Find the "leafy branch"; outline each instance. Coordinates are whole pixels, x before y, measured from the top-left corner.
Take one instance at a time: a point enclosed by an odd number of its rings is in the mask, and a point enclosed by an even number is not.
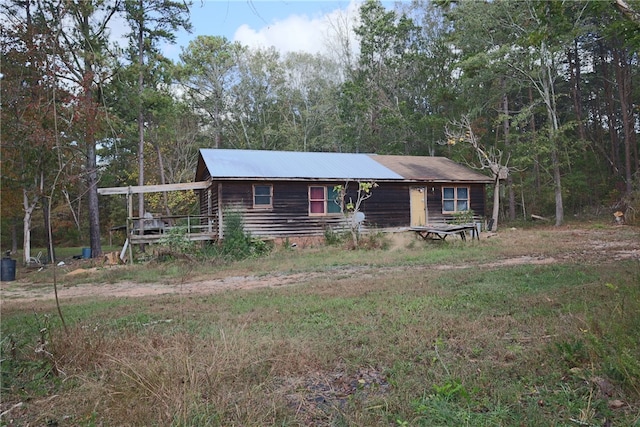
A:
[[[372,197],[372,189],[377,188],[378,184],[374,181],[357,181],[358,185],[355,202],[350,196],[348,202],[346,200],[349,183],[348,179],[344,186],[342,185],[336,185],[333,189],[335,194],[337,194],[335,201],[338,205],[342,207],[344,215],[352,217],[348,222],[353,241],[354,247],[358,247],[359,239],[359,235],[360,221],[357,220],[357,215],[361,210],[361,206],[364,201]]]

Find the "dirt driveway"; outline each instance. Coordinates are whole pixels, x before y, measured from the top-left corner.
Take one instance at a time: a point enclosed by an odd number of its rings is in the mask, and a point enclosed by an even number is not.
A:
[[[505,256],[492,262],[476,265],[465,264],[389,267],[361,266],[338,267],[331,272],[341,275],[357,274],[362,277],[380,275],[410,268],[417,270],[422,269],[448,269],[478,267],[494,268],[500,266],[524,264],[548,264],[562,262],[599,263],[609,263],[627,259],[640,260],[640,228],[627,226],[611,227],[594,229],[570,227],[527,230],[508,229],[492,234],[483,233],[481,239],[492,239],[509,248]],[[182,283],[138,283],[132,282],[102,283],[97,287],[93,282],[70,286],[59,286],[58,292],[59,298],[64,299],[88,297],[137,297],[159,295],[186,295],[206,294],[229,290],[287,286],[304,283],[326,276],[327,270],[297,273],[274,272],[268,274],[252,275],[234,275],[213,279],[189,279]],[[35,284],[25,280],[10,282],[2,282],[0,305],[12,303],[50,300],[55,298],[52,285]],[[548,243],[549,236],[553,236],[553,246]],[[397,241],[398,246],[405,243],[401,241]]]

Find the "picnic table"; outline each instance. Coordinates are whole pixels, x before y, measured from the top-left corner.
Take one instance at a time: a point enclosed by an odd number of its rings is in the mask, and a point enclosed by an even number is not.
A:
[[[458,225],[445,224],[441,225],[432,225],[420,227],[412,227],[411,229],[417,232],[424,240],[431,239],[445,240],[448,235],[459,235],[462,240],[466,242],[466,232],[470,232],[472,239],[476,239],[479,240],[479,234],[475,224],[464,224]]]

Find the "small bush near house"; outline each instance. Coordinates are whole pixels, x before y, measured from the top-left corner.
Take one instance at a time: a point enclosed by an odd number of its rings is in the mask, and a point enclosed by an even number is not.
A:
[[[331,246],[336,246],[341,244],[345,242],[348,237],[347,233],[343,232],[338,232],[334,230],[330,227],[326,227],[324,231],[325,244]]]
[[[380,249],[384,250],[388,249],[390,245],[390,241],[384,233],[379,231],[371,231],[373,232],[364,233],[360,234],[358,241],[358,248],[353,249],[360,249],[369,250]]]
[[[177,257],[182,257],[204,259],[218,258],[229,261],[236,261],[251,257],[266,255],[271,251],[272,247],[269,243],[252,237],[249,233],[245,232],[242,217],[238,212],[230,211],[225,214],[224,238],[219,245],[209,244],[198,246],[196,242],[190,241],[187,236],[187,227],[173,227],[159,242],[159,246],[156,252],[156,260],[170,260]]]
[[[229,211],[225,213],[224,236],[217,255],[229,260],[239,260],[251,257],[266,255],[272,250],[271,245],[264,241],[252,237],[249,233],[245,232],[243,219],[240,213],[233,211]]]
[[[186,255],[193,254],[196,250],[196,246],[195,242],[191,241],[187,238],[187,227],[183,226],[178,226],[170,229],[159,241],[160,247],[163,253]]]

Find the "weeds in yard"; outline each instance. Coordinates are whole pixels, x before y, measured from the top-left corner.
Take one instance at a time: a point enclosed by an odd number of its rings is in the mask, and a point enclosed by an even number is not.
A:
[[[444,246],[407,249],[404,255],[378,249],[366,254],[329,248],[314,252],[289,251],[227,265],[240,271],[302,271],[315,269],[323,273],[293,286],[193,295],[64,303],[70,333],[64,333],[49,303],[3,304],[1,331],[2,408],[20,425],[169,425],[176,426],[281,425],[325,426],[329,425],[486,426],[538,425],[638,425],[639,413],[640,295],[637,260],[602,263],[465,267],[464,263],[492,257],[493,243],[481,248]],[[450,260],[450,268],[437,268],[434,258]],[[352,262],[349,273],[331,267]],[[386,263],[386,267],[369,270],[356,267]],[[34,351],[44,341],[47,355]]]
[[[224,238],[219,244],[212,243],[198,245],[189,239],[187,226],[174,227],[159,240],[159,244],[154,251],[154,260],[164,262],[173,260],[177,258],[185,258],[189,261],[215,261],[230,262],[267,255],[273,249],[271,244],[263,240],[253,238],[244,228],[244,223],[241,213],[231,210],[225,211]]]
[[[637,285],[640,280],[640,271],[631,276],[631,281],[619,286],[608,282],[604,284],[603,289],[605,304],[598,306],[590,307],[586,315],[589,320],[590,328],[584,332],[590,344],[591,350],[594,354],[594,359],[599,360],[607,376],[618,382],[625,387],[626,391],[633,394],[640,395],[640,352],[638,341],[640,334],[640,290]],[[636,285],[630,284],[635,280]]]
[[[326,244],[330,246],[335,245],[340,245],[344,243],[349,237],[348,233],[344,232],[339,232],[330,227],[326,227],[324,231],[324,239]]]
[[[187,238],[188,226],[177,226],[171,228],[158,242],[160,247],[164,253],[171,254],[185,255],[194,254],[196,247],[195,242],[191,241]]]

